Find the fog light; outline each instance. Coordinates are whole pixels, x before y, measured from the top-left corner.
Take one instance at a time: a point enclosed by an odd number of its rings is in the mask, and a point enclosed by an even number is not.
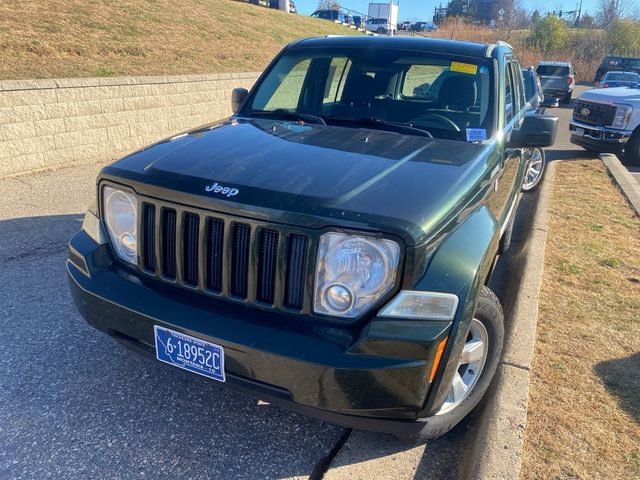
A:
[[[334,284],[327,287],[324,295],[326,304],[333,310],[339,312],[344,312],[348,310],[352,307],[354,299],[350,290],[342,284]]]

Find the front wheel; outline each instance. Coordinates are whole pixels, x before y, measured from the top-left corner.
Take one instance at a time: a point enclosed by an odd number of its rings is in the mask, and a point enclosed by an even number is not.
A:
[[[436,438],[448,432],[454,427],[476,407],[486,392],[496,371],[502,351],[504,338],[504,316],[501,304],[496,296],[486,285],[480,293],[476,309],[464,345],[462,352],[458,360],[458,365],[447,395],[443,404],[433,417],[429,418],[421,431],[417,435],[418,439],[425,440]]]
[[[563,103],[568,104],[570,104],[572,100],[572,92],[568,92],[563,98]]]
[[[640,129],[637,129],[633,134],[625,146],[624,151],[624,159],[627,164],[636,166],[640,166]]]
[[[541,184],[545,171],[546,163],[544,150],[540,148],[535,148],[531,150],[531,155],[525,175],[522,187],[522,192],[528,192],[535,191]]]

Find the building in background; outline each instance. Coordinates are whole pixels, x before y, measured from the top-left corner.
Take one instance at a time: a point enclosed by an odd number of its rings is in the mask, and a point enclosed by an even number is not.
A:
[[[490,26],[496,26],[510,18],[514,9],[514,0],[452,0],[443,5],[436,6],[434,10],[433,22],[438,25],[448,17],[464,17],[478,24]]]
[[[514,0],[471,0],[471,8],[470,10],[478,23],[490,26],[495,26],[511,16],[514,6]]]

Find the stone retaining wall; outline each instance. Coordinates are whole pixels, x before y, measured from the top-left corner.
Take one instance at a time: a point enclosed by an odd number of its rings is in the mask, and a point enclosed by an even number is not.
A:
[[[159,139],[230,115],[230,98],[233,87],[250,88],[260,73],[251,73],[149,77],[93,78],[0,81],[0,177],[74,164],[97,162],[116,158]]]

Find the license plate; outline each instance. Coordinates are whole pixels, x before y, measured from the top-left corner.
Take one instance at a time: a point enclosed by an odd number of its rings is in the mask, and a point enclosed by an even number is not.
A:
[[[585,130],[582,128],[576,128],[575,133],[575,135],[580,136],[584,136]]]
[[[180,368],[225,383],[224,360],[224,351],[223,347],[191,336],[180,333],[156,325],[154,326],[156,355],[158,360]]]

